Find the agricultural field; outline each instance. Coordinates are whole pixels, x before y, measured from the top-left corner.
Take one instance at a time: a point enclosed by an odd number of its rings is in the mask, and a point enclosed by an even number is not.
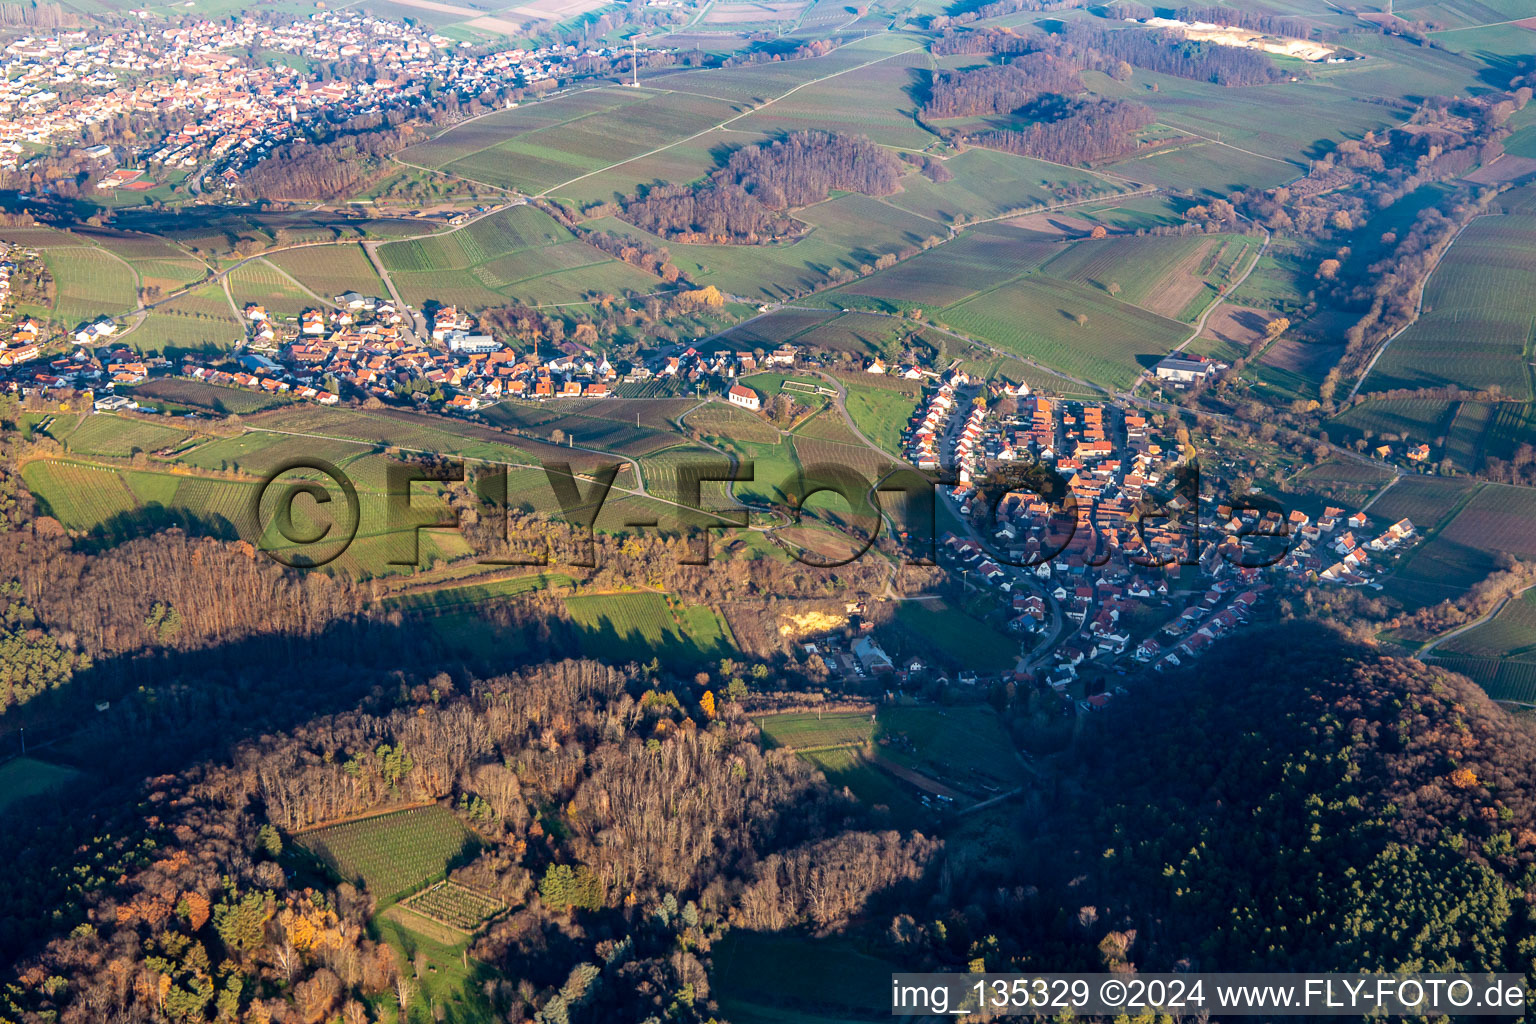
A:
[[[501,900],[482,894],[455,882],[445,881],[404,899],[400,905],[416,913],[461,932],[472,934],[480,929],[488,921],[507,908]]]
[[[935,141],[936,137],[918,124],[913,96],[929,68],[929,56],[920,49],[922,40],[914,37],[910,42],[911,52],[897,53],[880,61],[809,85],[735,123],[733,127],[770,134],[786,133],[813,128],[866,136],[883,145],[918,151]]]
[[[891,204],[945,226],[959,226],[973,221],[998,218],[1011,213],[1031,213],[1056,203],[1081,199],[1085,193],[1101,193],[1107,198],[1126,190],[1125,184],[1090,172],[976,147],[944,160],[954,179],[938,184],[916,174],[902,178],[902,191],[888,199]]]
[[[138,506],[138,501],[116,469],[54,459],[42,459],[27,463],[22,470],[23,479],[38,501],[40,513],[56,518],[69,531],[87,531],[98,528],[116,517],[132,513]]]
[[[1437,399],[1388,399],[1363,402],[1334,418],[1329,427],[1339,426],[1346,438],[1365,438],[1369,440],[1389,435],[1435,446],[1444,438],[1457,409],[1457,402]]]
[[[816,301],[848,307],[890,312],[948,306],[969,297],[997,282],[1031,272],[1065,250],[1058,241],[1038,238],[1030,233],[999,225],[987,225],[967,231],[955,240],[944,243],[890,268],[819,296]]]
[[[1387,581],[1388,592],[1414,607],[1454,598],[1495,570],[1504,554],[1527,560],[1536,554],[1536,490],[1499,484],[1469,485],[1460,501],[1449,510],[1455,513],[1426,543],[1409,555],[1407,562]],[[1396,486],[1372,509],[1372,513],[1390,514],[1399,510],[1385,503],[1396,496]],[[1442,507],[1449,495],[1440,495]],[[1421,529],[1430,528],[1427,520]]]
[[[266,259],[314,292],[328,300],[349,290],[368,296],[387,297],[387,291],[359,244],[343,243],[332,245],[309,246],[273,253]]]
[[[105,316],[116,316],[133,310],[137,302],[137,279],[134,269],[121,259],[103,249],[81,246],[44,250],[44,258],[55,281],[56,301],[53,319],[66,329],[73,329],[83,322]]]
[[[1302,493],[1315,495],[1321,505],[1335,505],[1349,509],[1358,507],[1393,477],[1391,471],[1385,468],[1349,460],[1337,459],[1309,468],[1298,476],[1295,488]],[[1400,481],[1393,487],[1401,486],[1404,481]]]
[[[1509,601],[1493,619],[1447,641],[1435,649],[1439,652],[1487,658],[1510,658],[1536,661],[1536,590],[1528,590],[1520,597]]]
[[[1481,217],[1467,226],[1431,274],[1424,293],[1425,313],[1384,351],[1362,386],[1362,393],[1403,388],[1461,387],[1470,390],[1497,389],[1510,398],[1533,399],[1530,362],[1533,356],[1533,332],[1536,328],[1536,299],[1524,285],[1536,269],[1536,217],[1521,215]]]
[[[984,705],[965,705],[941,708],[928,706],[888,706],[880,711],[874,740],[880,756],[935,779],[980,799],[1020,784],[1026,772],[1000,719],[992,709]]]
[[[1028,274],[936,313],[935,321],[987,341],[1004,350],[1040,362],[1064,375],[1118,387],[1130,386],[1142,369],[1152,365],[1187,336],[1187,330],[1175,321],[1136,308],[1089,287]]]
[[[660,286],[659,279],[587,245],[545,213],[528,205],[504,210],[464,228],[429,238],[388,243],[379,249],[381,260],[407,302],[418,307],[431,300],[475,310],[514,301],[533,305],[579,301],[597,293],[650,292]]]
[[[162,353],[169,350],[226,351],[245,338],[245,330],[219,284],[209,284],[156,305],[140,325],[120,336],[139,350],[150,353]]]
[[[1166,238],[1154,236],[1077,241],[1043,265],[1041,273],[1104,291],[1108,295],[1171,319],[1192,323],[1217,296],[1217,288],[1238,278],[1252,260],[1258,240],[1241,235]]]
[[[152,301],[159,296],[173,292],[203,279],[209,272],[207,265],[199,261],[188,258],[129,260],[139,277],[139,285],[145,292],[146,301]]]
[[[1511,659],[1442,654],[1438,648],[1432,655],[1432,663],[1467,676],[1483,688],[1491,699],[1536,707],[1536,659]]]
[[[776,444],[780,438],[779,431],[774,426],[755,414],[728,404],[715,402],[688,413],[686,419],[687,426],[697,430],[706,438],[721,438],[759,444]]]
[[[249,303],[263,306],[271,317],[295,318],[306,309],[321,308],[330,301],[331,296],[316,296],[306,292],[293,278],[274,264],[266,260],[260,260],[242,265],[231,272],[228,277],[232,296],[240,309]]]
[[[582,649],[590,656],[618,663],[643,662],[658,658],[664,663],[677,667],[713,662],[739,653],[725,623],[711,607],[685,604],[675,598],[652,593],[575,596],[565,601]]]
[[[295,834],[294,841],[308,850],[342,879],[361,882],[379,902],[389,902],[444,874],[459,861],[479,850],[479,840],[446,808],[434,805],[412,808],[302,831]]]
[[[163,377],[150,380],[133,388],[130,394],[142,404],[164,405],[174,409],[186,408],[210,411],[222,415],[233,413],[242,415],[291,402],[288,398],[250,390],[209,384],[192,379]]]
[[[700,95],[608,88],[610,106],[578,113],[566,120],[511,133],[505,130],[488,146],[462,155],[440,167],[445,172],[486,184],[531,194],[562,195],[562,187],[614,165],[681,141],[739,116],[743,112],[738,103]],[[431,153],[439,139],[423,145],[420,153],[431,161],[442,155]],[[467,143],[450,132],[440,138],[462,147]]]
[[[137,452],[153,453],[179,446],[189,437],[188,432],[176,426],[109,415],[98,414],[86,418],[66,439],[67,450],[77,454],[127,457]]]
[[[872,741],[874,728],[873,716],[866,712],[795,712],[764,716],[757,720],[766,748],[786,748],[800,752],[865,745]]]

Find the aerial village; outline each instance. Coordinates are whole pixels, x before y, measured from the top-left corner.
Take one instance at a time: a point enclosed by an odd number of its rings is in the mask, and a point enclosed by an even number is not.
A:
[[[168,170],[203,167],[198,175],[216,169],[226,188],[238,183],[239,172],[300,131],[312,119],[375,112],[417,100],[429,86],[452,90],[462,97],[476,97],[500,87],[538,88],[579,58],[610,55],[610,50],[552,46],[535,49],[511,48],[478,55],[456,41],[420,28],[351,11],[324,11],[284,24],[249,17],[111,32],[83,30],[20,38],[0,51],[0,169],[17,169],[25,144],[50,145],[84,139],[123,116],[185,113],[192,116],[169,136],[133,150],[97,143],[83,152],[106,172],[98,181],[99,189],[149,190]],[[255,62],[245,52],[282,53],[300,64],[323,67],[354,60],[371,64],[376,74],[323,79],[281,61]]]
[[[941,537],[941,557],[967,586],[995,589],[1011,607],[1010,629],[1028,638],[1017,674],[1066,693],[1082,689],[1078,678],[1093,669],[1096,680],[1124,673],[1133,662],[1164,670],[1188,662],[1247,621],[1254,607],[1271,589],[1315,585],[1372,586],[1390,559],[1417,541],[1415,527],[1407,518],[1384,526],[1363,513],[1330,506],[1315,520],[1302,511],[1257,511],[1223,495],[1205,478],[1197,502],[1177,486],[1184,448],[1173,437],[1161,438],[1143,414],[1128,407],[1031,395],[1027,385],[984,384],[954,370],[933,381],[907,429],[905,453],[918,468],[951,470],[955,484],[941,489],[965,529]],[[984,472],[1013,464],[1047,466],[1065,481],[1071,498],[1054,508],[1029,489],[988,489]],[[1107,707],[1113,693],[1088,693],[1081,700],[1084,711]]]

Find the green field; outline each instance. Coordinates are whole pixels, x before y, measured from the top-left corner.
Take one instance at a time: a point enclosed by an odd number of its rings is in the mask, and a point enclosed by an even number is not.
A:
[[[859,1024],[881,1020],[888,1016],[871,1008],[889,1006],[889,977],[898,966],[860,951],[845,939],[809,939],[799,934],[763,934],[737,928],[714,948],[713,986],[724,1016],[735,1024]]]
[[[1386,349],[1365,381],[1361,392],[1454,386],[1470,390],[1499,389],[1505,396],[1528,400],[1536,397],[1532,390],[1530,364],[1536,327],[1536,297],[1525,285],[1536,270],[1536,217],[1510,215],[1477,218],[1464,230],[1431,275],[1424,293],[1425,313]]]
[[[440,877],[459,860],[479,849],[479,840],[447,809],[436,805],[408,809],[300,832],[294,836],[296,842],[306,848],[343,879],[361,882],[378,901],[388,902]]]
[[[828,748],[864,745],[872,740],[874,723],[870,714],[863,712],[797,712],[765,716],[758,720],[765,746],[790,748],[800,752]]]
[[[275,253],[267,259],[320,296],[330,299],[347,291],[356,291],[366,296],[387,297],[387,292],[360,245],[352,243],[331,245],[308,246]]]
[[[10,805],[29,798],[54,792],[81,777],[80,773],[71,768],[42,761],[29,757],[19,757],[0,765],[0,813],[4,812]]]
[[[962,705],[944,708],[927,706],[895,706],[881,709],[875,739],[881,755],[978,797],[984,797],[1019,784],[1024,778],[1024,769],[1000,719],[989,706]]]
[[[135,272],[128,264],[105,250],[89,247],[63,247],[45,250],[44,258],[54,278],[56,293],[55,320],[66,329],[73,329],[83,321],[122,314],[135,309],[137,282]]]
[[[328,302],[332,296],[316,297],[307,293],[285,272],[267,260],[257,260],[237,268],[228,275],[231,292],[237,305],[243,309],[248,302],[263,306],[271,317],[295,318],[306,309],[321,308],[322,300]]]
[[[799,756],[820,770],[835,790],[847,788],[859,802],[872,809],[887,808],[896,823],[917,827],[931,827],[932,813],[923,808],[918,789],[898,780],[871,760],[863,750],[843,747],[805,752]]]
[[[583,650],[592,656],[615,662],[646,662],[654,658],[676,667],[707,663],[738,654],[724,620],[710,607],[670,602],[656,593],[575,596],[565,601]]]

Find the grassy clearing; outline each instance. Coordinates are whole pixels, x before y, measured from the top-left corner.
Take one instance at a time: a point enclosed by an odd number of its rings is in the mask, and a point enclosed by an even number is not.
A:
[[[889,1005],[889,977],[897,968],[893,963],[865,954],[846,941],[837,939],[811,939],[797,934],[769,935],[735,929],[714,948],[713,956],[715,993],[725,1017],[738,1024],[825,1024],[876,1019],[874,1008]]]
[[[82,776],[77,770],[28,757],[19,757],[0,765],[0,814],[14,804],[29,798],[55,792]]]
[[[766,747],[781,747],[802,751],[865,745],[872,741],[874,728],[873,715],[863,712],[796,712],[765,716],[757,721]]]
[[[880,711],[875,738],[882,754],[910,768],[981,796],[1018,785],[1025,772],[998,716],[989,706],[973,705],[947,707],[887,707]]]

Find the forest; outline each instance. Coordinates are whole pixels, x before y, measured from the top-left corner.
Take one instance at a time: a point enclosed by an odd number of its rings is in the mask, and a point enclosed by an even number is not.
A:
[[[1044,94],[1077,93],[1085,90],[1076,67],[1054,54],[1037,51],[1021,55],[1006,64],[986,66],[972,70],[940,73],[933,79],[930,98],[924,109],[925,118],[961,117],[1011,112],[1035,101]]]
[[[895,191],[902,164],[895,155],[865,138],[824,131],[796,132],[771,143],[744,147],[731,154],[725,165],[699,186],[663,185],[623,204],[622,218],[648,231],[681,242],[730,242],[750,244],[798,234],[805,228],[786,211],[826,199],[833,189],[885,196]]]
[[[1132,133],[1154,121],[1154,112],[1143,104],[1093,98],[1075,99],[1051,96],[1018,113],[1034,121],[1026,127],[993,130],[969,136],[970,141],[981,146],[1062,163],[1077,164],[1119,157],[1136,150],[1138,145]]]

